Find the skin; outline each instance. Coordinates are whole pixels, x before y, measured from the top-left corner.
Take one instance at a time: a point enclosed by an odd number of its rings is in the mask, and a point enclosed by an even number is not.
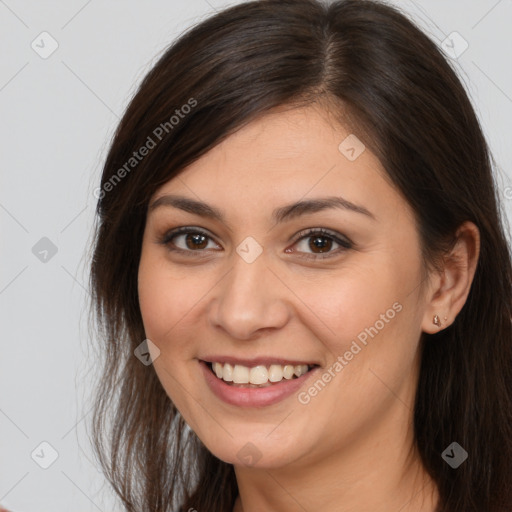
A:
[[[433,333],[450,325],[463,306],[473,278],[479,251],[479,230],[469,222],[460,227],[459,239],[442,272],[423,277],[418,233],[413,214],[405,199],[390,184],[379,161],[368,149],[351,162],[337,148],[351,131],[337,123],[332,114],[318,105],[291,109],[276,109],[243,127],[160,188],[149,203],[171,192],[205,202],[224,211],[225,223],[168,206],[149,209],[139,270],[139,299],[146,335],[161,351],[153,366],[167,394],[206,447],[217,457],[234,465],[239,489],[234,512],[314,510],[364,512],[394,511],[434,512],[438,490],[423,469],[413,443],[412,415],[419,368],[418,345],[422,332]],[[321,376],[364,330],[373,325],[397,302],[402,308],[307,405],[299,402],[297,393],[276,404],[257,408],[228,406],[213,394],[199,371],[198,359],[214,353],[242,358],[269,356],[319,363]],[[269,218],[273,209],[296,201],[338,195],[369,210],[374,218],[349,210],[330,208],[276,224]],[[327,237],[329,259],[302,259],[324,253],[314,249],[311,238],[296,236],[308,228],[324,228],[352,240],[353,246],[346,250]],[[160,241],[168,231],[181,226],[204,229],[211,237],[197,249],[180,234],[166,245]],[[249,264],[235,250],[250,235],[265,250]],[[261,457],[250,467],[237,456],[240,449],[250,442]],[[434,326],[433,315],[438,314],[443,326]],[[171,252],[172,243],[189,253]],[[305,392],[313,384],[309,380],[300,390]]]

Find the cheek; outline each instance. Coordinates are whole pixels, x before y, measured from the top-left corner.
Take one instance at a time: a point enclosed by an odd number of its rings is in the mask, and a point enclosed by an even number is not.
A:
[[[329,301],[324,302],[324,320],[332,331],[327,338],[323,327],[317,334],[317,338],[323,341],[329,352],[328,361],[319,378],[302,390],[298,398],[300,404],[309,415],[319,418],[319,429],[334,432],[337,439],[349,439],[363,428],[369,428],[394,407],[402,405],[397,397],[406,402],[412,396],[416,368],[415,361],[420,331],[417,319],[417,295],[410,293],[404,280],[400,282],[389,277],[378,282],[375,277],[371,280],[345,282],[344,293],[338,293]],[[394,281],[394,288],[389,282]]]
[[[334,340],[339,340],[340,350],[346,345],[347,340],[353,339],[367,328],[372,327],[378,320],[380,329],[382,330],[381,322],[394,317],[396,312],[392,305],[404,297],[404,273],[400,274],[383,259],[369,257],[368,261],[344,270],[342,275],[337,278],[325,283],[325,287],[316,286],[308,291],[308,299],[324,320],[325,324],[329,326],[331,335],[336,334]],[[381,320],[381,315],[385,315],[385,320]]]
[[[139,303],[146,336],[159,348],[160,354],[153,362],[153,367],[161,383],[167,394],[192,428],[197,431],[199,427],[190,411],[195,410],[196,402],[190,391],[190,385],[187,385],[188,392],[184,392],[183,384],[192,382],[195,375],[188,366],[183,364],[183,360],[189,360],[192,355],[192,344],[185,333],[190,327],[186,328],[186,322],[194,305],[199,299],[197,286],[189,279],[180,279],[170,275],[170,265],[155,251],[143,249],[138,274],[138,285]]]
[[[170,274],[170,268],[167,262],[157,255],[157,251],[143,249],[138,274],[138,288],[139,304],[144,325],[146,336],[157,344],[161,350],[166,349],[164,342],[167,338],[171,337],[175,328],[186,316],[193,304],[190,304],[191,298],[195,295],[193,284],[190,279],[178,279]]]
[[[207,319],[205,306],[219,278],[218,274],[207,268],[193,267],[182,267],[171,264],[162,252],[150,247],[142,252],[138,275],[138,284],[139,304],[146,336],[158,346],[161,352],[160,365],[165,361],[166,366],[173,367],[180,361],[190,360],[197,357],[197,336],[206,335],[199,325],[205,325]]]
[[[328,346],[332,363],[341,356],[345,378],[358,383],[371,378],[370,367],[383,372],[390,378],[410,366],[417,348],[417,342],[421,333],[418,309],[418,296],[417,287],[420,277],[420,266],[411,255],[406,255],[399,260],[390,254],[368,255],[368,260],[350,268],[339,278],[328,283],[328,289],[335,289],[335,293],[322,293],[321,287],[315,286],[308,290],[308,302],[322,320],[322,324],[329,328],[321,327],[317,334],[319,339],[329,340]]]

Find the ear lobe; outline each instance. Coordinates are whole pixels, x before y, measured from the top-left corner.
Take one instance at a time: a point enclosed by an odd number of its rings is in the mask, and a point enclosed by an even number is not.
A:
[[[447,327],[452,323],[466,302],[476,270],[480,251],[480,232],[474,223],[466,221],[458,229],[456,235],[456,241],[451,251],[443,259],[443,268],[441,273],[435,276],[431,290],[426,298],[427,302],[424,317],[422,323],[422,331],[430,334],[434,334]]]

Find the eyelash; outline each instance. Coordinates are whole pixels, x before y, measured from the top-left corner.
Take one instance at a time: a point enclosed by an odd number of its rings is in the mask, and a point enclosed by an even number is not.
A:
[[[329,238],[341,246],[336,250],[321,254],[310,255],[306,256],[301,253],[299,257],[311,260],[318,260],[330,258],[334,255],[347,250],[353,248],[353,243],[347,239],[341,239],[338,235],[323,228],[311,228],[298,234],[296,239],[294,245],[303,239],[311,238],[315,235],[321,237]],[[187,250],[175,247],[171,247],[171,243],[172,239],[182,234],[196,234],[201,235],[213,240],[209,234],[199,228],[185,227],[181,227],[166,233],[158,242],[167,247],[169,251],[177,252],[195,257],[202,257],[202,254],[192,254],[204,252],[204,250]]]

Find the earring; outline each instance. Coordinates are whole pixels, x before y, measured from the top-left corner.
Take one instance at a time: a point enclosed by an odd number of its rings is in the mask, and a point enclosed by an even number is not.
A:
[[[433,319],[433,323],[437,326],[440,327],[441,325],[441,323],[439,319],[439,316],[436,314]]]

